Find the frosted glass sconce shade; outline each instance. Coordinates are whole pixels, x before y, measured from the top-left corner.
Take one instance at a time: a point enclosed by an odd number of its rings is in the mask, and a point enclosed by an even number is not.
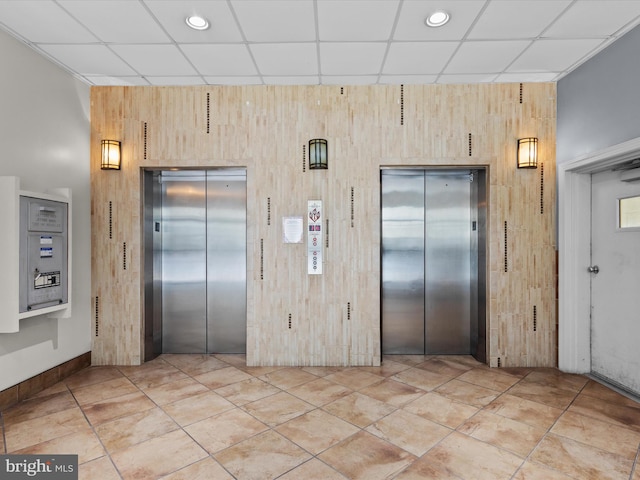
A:
[[[102,150],[101,169],[106,170],[120,170],[121,164],[121,142],[114,140],[102,140]]]
[[[537,149],[538,139],[533,137],[531,138],[523,138],[518,140],[517,161],[517,168],[537,168]]]
[[[309,141],[309,169],[328,169],[327,140],[323,139],[313,139]]]

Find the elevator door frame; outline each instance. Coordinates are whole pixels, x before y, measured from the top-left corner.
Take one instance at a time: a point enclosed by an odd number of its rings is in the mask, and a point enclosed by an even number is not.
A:
[[[158,237],[155,233],[164,229],[164,223],[162,219],[162,206],[163,190],[158,177],[164,172],[180,171],[187,176],[191,171],[195,175],[201,174],[205,192],[210,187],[209,183],[213,178],[220,179],[225,173],[230,175],[241,171],[244,178],[244,206],[243,210],[244,240],[240,248],[244,253],[243,301],[241,307],[244,313],[244,322],[241,330],[244,336],[241,342],[242,351],[237,351],[237,345],[232,348],[236,350],[214,352],[217,340],[212,341],[210,325],[206,325],[204,337],[205,351],[209,350],[213,353],[246,353],[247,273],[247,214],[246,167],[218,167],[208,168],[196,167],[194,168],[141,168],[141,222],[142,250],[141,254],[142,268],[142,317],[143,327],[142,350],[144,361],[148,361],[163,353],[163,301],[164,295],[162,281],[163,272],[162,245],[158,245]],[[207,284],[205,322],[210,323],[208,319],[213,309],[221,307],[209,299],[209,286]],[[211,267],[209,255],[210,243],[207,239],[205,248],[207,260],[205,270],[209,271]],[[205,211],[212,206],[213,199],[205,195],[204,204]],[[234,336],[231,329],[235,327],[221,324],[226,331],[221,335]],[[206,237],[210,237],[211,225],[205,221]],[[222,176],[210,176],[211,172],[220,172]],[[218,201],[224,201],[225,195],[220,195]],[[228,219],[222,218],[221,222],[228,223]],[[216,276],[207,274],[207,279]],[[220,278],[213,280],[220,284]]]
[[[470,199],[475,200],[476,212],[470,214],[473,227],[478,233],[471,236],[472,247],[478,254],[471,256],[471,268],[477,273],[474,280],[473,275],[470,282],[471,296],[470,300],[472,308],[476,307],[475,320],[470,314],[470,343],[469,352],[479,361],[486,363],[488,358],[487,320],[488,298],[487,268],[488,262],[488,189],[489,167],[485,165],[466,165],[441,167],[419,166],[404,167],[388,166],[380,167],[380,177],[381,213],[380,232],[381,244],[380,249],[381,273],[380,296],[380,319],[381,350],[386,355],[385,348],[384,328],[385,314],[384,306],[385,298],[385,290],[383,272],[385,262],[383,248],[383,198],[382,179],[383,171],[406,171],[407,175],[420,172],[426,174],[431,173],[436,174],[449,172],[459,174],[466,172],[474,175],[474,181],[471,188]],[[423,336],[427,327],[426,323],[422,330]],[[423,271],[423,283],[427,273]],[[427,349],[425,339],[424,350]],[[424,257],[421,263],[424,265]]]

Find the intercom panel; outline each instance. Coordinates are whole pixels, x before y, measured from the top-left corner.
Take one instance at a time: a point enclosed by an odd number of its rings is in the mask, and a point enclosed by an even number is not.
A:
[[[20,268],[19,311],[21,313],[68,303],[68,203],[26,196],[20,196]]]

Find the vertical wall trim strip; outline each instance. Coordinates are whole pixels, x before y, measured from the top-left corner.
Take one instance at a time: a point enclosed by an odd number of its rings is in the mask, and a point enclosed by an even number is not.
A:
[[[267,225],[270,226],[271,224],[271,198],[269,197],[267,197]]]
[[[264,281],[264,240],[262,237],[260,240],[260,279]]]
[[[541,163],[540,174],[540,214],[544,214],[544,163]]]
[[[206,133],[209,134],[210,132],[210,94],[211,93],[207,92],[206,97]]]
[[[355,191],[354,187],[350,187],[350,225],[352,229],[354,227],[355,209]]]
[[[113,205],[112,201],[109,201],[108,208],[109,209],[108,218],[109,239],[113,239]]]
[[[403,126],[404,124],[404,86],[402,83],[400,86],[400,125]]]
[[[148,131],[147,122],[144,122],[143,142],[143,157],[146,161],[147,157],[147,147],[148,141],[147,143],[148,135]]]
[[[94,310],[95,308],[95,337],[99,337],[99,298],[97,295],[95,298]]]
[[[306,170],[306,145],[303,145],[302,165],[302,168],[303,174]]]
[[[325,248],[329,248],[329,219],[326,219],[325,222]]]
[[[523,102],[523,83],[520,83],[519,86],[519,103],[522,104]]]
[[[504,272],[508,272],[508,225],[506,220],[504,223]]]

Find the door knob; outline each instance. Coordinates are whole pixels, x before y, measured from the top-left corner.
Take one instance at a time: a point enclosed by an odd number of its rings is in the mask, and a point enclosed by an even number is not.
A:
[[[596,265],[592,266],[590,266],[588,267],[588,271],[591,273],[598,274],[599,272],[599,267]]]

